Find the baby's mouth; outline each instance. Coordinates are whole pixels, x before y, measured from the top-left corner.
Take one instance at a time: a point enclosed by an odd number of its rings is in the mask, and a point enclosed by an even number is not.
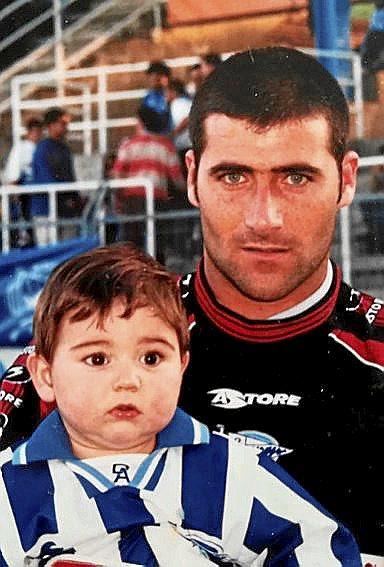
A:
[[[119,404],[110,410],[108,413],[117,419],[127,419],[129,420],[134,418],[141,414],[139,410],[135,405],[131,404]]]

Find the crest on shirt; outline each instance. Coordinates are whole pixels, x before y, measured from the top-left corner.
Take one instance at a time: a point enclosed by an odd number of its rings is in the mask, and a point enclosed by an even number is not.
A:
[[[256,450],[257,454],[266,454],[275,461],[277,461],[279,457],[293,452],[292,449],[281,446],[277,440],[272,436],[266,433],[255,430],[244,430],[234,434],[229,435],[237,442],[243,445],[251,447]]]
[[[124,463],[114,463],[112,466],[112,472],[114,476],[115,474],[113,481],[115,484],[123,482],[127,484],[131,481],[130,480],[128,475],[129,465],[128,465]]]

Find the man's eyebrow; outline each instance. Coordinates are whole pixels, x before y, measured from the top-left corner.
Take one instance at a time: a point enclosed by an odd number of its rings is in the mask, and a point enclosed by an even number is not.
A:
[[[274,173],[304,173],[317,174],[321,174],[321,170],[318,168],[307,163],[291,163],[293,164],[288,164],[272,168],[271,171]]]
[[[321,174],[321,169],[304,162],[297,163],[287,164],[271,168],[272,173],[306,173],[315,175]],[[227,162],[221,162],[211,167],[208,171],[210,175],[214,175],[218,173],[228,172],[233,173],[252,173],[256,170],[249,165]]]
[[[245,172],[247,173],[251,173],[255,170],[251,167],[246,165],[236,163],[226,162],[222,162],[211,167],[208,171],[210,175],[214,175],[218,173],[225,172],[223,171],[234,173],[241,173]]]

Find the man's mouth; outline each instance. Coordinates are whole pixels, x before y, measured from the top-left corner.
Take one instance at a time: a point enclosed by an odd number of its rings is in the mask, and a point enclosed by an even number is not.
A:
[[[247,245],[243,245],[242,248],[244,251],[256,254],[265,255],[270,255],[283,254],[288,252],[289,248],[283,245],[258,245],[251,244]]]

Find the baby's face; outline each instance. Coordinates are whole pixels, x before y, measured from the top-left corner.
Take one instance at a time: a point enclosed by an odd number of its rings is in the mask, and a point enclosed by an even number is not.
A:
[[[75,455],[81,458],[87,458],[115,453],[150,453],[156,444],[156,434],[168,424],[173,416],[176,408],[182,376],[188,356],[181,358],[176,332],[154,313],[150,306],[137,309],[130,318],[120,318],[125,306],[120,301],[116,301],[102,328],[97,327],[96,316],[77,322],[70,322],[67,314],[60,325],[57,345],[49,372],[51,376],[53,392],[64,423],[69,434]]]

